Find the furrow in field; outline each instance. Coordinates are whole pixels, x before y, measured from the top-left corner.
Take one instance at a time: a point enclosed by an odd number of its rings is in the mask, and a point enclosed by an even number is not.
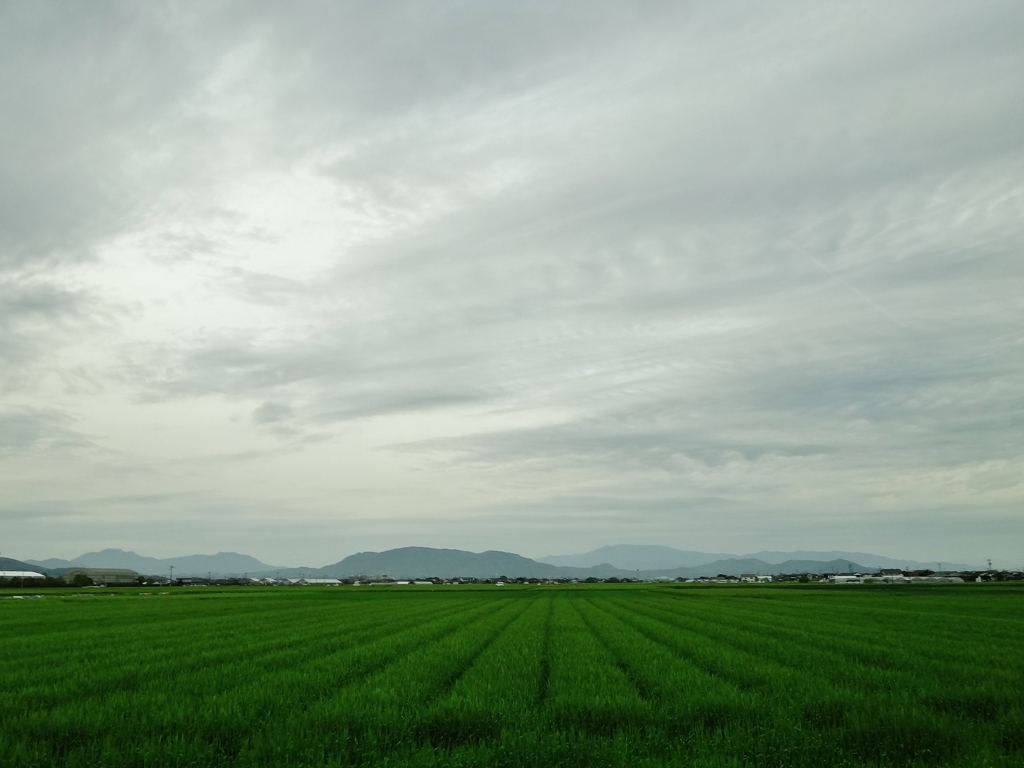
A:
[[[120,657],[125,660],[160,654],[162,649],[189,646],[189,655],[193,663],[200,664],[204,657],[232,651],[248,638],[258,638],[273,645],[275,636],[292,637],[300,626],[311,636],[320,628],[332,626],[337,619],[325,610],[314,612],[291,613],[276,617],[275,623],[241,621],[234,615],[216,616],[188,614],[179,616],[171,626],[138,624],[133,613],[133,624],[127,628],[114,624],[107,617],[102,631],[80,632],[74,617],[67,617],[44,642],[18,643],[3,659],[3,665],[19,668],[19,662],[47,645],[58,647],[76,664],[88,664],[106,656],[104,649],[111,643],[115,643],[126,652]],[[52,675],[59,676],[59,669],[51,669]]]
[[[732,594],[716,601],[719,605],[743,604],[757,612],[789,619],[810,626],[820,625],[821,611],[828,611],[830,627],[840,625],[852,632],[885,632],[909,625],[917,635],[923,632],[936,641],[957,642],[970,627],[985,624],[987,642],[1015,645],[1024,627],[1020,595],[996,595],[1004,599],[995,602],[1003,612],[994,614],[994,608],[979,609],[979,605],[987,606],[989,594],[968,593],[971,599],[956,604],[967,610],[961,612],[939,611],[934,608],[937,600],[948,600],[949,595],[935,593],[932,586],[914,587],[881,587],[855,591],[831,588],[808,591],[795,589],[781,595],[775,590],[770,598],[758,596],[759,587],[742,588],[743,594]],[[673,593],[662,591],[657,596],[682,604],[695,602],[684,598],[680,592]],[[957,588],[961,593],[974,588],[966,585]],[[1017,598],[1013,602],[1004,598]]]
[[[324,699],[269,728],[250,749],[259,763],[271,764],[290,759],[290,740],[305,741],[315,739],[336,745],[336,749],[345,754],[352,750],[376,749],[388,751],[412,739],[411,725],[421,711],[448,688],[454,677],[457,683],[463,668],[525,611],[528,605],[520,600],[492,604],[492,612],[460,623],[448,633],[421,643],[401,658],[352,685],[341,688],[332,696]]]
[[[447,694],[434,699],[428,709],[417,712],[409,725],[418,742],[436,747],[450,748],[459,744],[474,743],[496,737],[502,729],[515,728],[528,721],[536,710],[538,692],[543,686],[545,644],[544,627],[550,618],[552,600],[548,597],[540,596],[529,600],[525,611],[519,615],[486,648],[481,651]]]
[[[219,600],[200,594],[175,596],[175,602],[141,606],[112,600],[74,611],[90,625],[88,648],[76,648],[64,605],[36,601],[29,624],[40,627],[46,614],[53,635],[32,634],[33,655],[18,650],[20,613],[0,640],[2,648],[18,649],[17,662],[0,652],[0,686],[18,681],[0,713],[0,764],[29,768],[232,768],[390,765],[445,766],[701,766],[948,768],[1016,768],[1024,751],[1024,707],[991,709],[1024,686],[1024,662],[999,633],[985,646],[991,602],[980,592],[935,595],[797,590],[566,587],[561,589],[356,593],[281,592]],[[933,647],[918,629],[936,626],[934,616],[959,613],[977,634],[965,634],[963,656],[944,634]],[[47,679],[60,706],[40,707],[22,692]],[[871,642],[898,642],[900,654],[878,655],[888,666],[871,667]],[[945,699],[928,698],[948,680],[960,681]],[[91,685],[107,685],[108,695],[77,696]],[[953,669],[958,661],[979,683],[972,687]],[[893,610],[898,599],[908,608],[901,622]],[[1011,609],[1023,601],[1003,599],[998,604]],[[100,615],[110,630],[95,633]],[[248,610],[262,604],[262,619]]]
[[[745,653],[753,653],[760,657],[771,654],[779,639],[759,626],[733,621],[723,617],[723,612],[713,616],[669,609],[651,602],[641,606],[617,602],[622,607],[690,633],[694,633],[726,647],[734,647]],[[797,631],[789,639],[800,648],[800,653],[780,655],[776,660],[779,664],[795,669],[803,669],[810,666],[809,661],[816,661],[824,658],[828,666],[839,664],[849,667],[851,662],[863,667],[862,674],[871,676],[883,673],[894,665],[863,664],[860,659],[813,645],[808,637]]]
[[[797,619],[800,623],[817,624],[822,611],[828,611],[830,624],[841,624],[853,631],[881,631],[908,626],[938,641],[957,641],[966,627],[982,624],[986,627],[988,637],[994,642],[1013,643],[1024,628],[1024,618],[1016,618],[1012,603],[1001,601],[1008,615],[992,616],[991,611],[939,612],[929,608],[934,601],[928,587],[914,588],[895,587],[892,592],[884,588],[862,593],[833,590],[801,593],[794,591],[783,599],[732,596],[726,599],[729,604],[741,604],[757,612]],[[976,607],[975,603],[985,600],[988,595],[975,593],[964,604],[965,608]],[[662,592],[659,596],[672,600],[673,596]],[[869,603],[862,600],[866,595],[874,598]],[[1019,611],[1021,601],[1016,600]]]
[[[824,628],[820,622],[797,622],[772,615],[767,611],[744,607],[701,617],[707,621],[730,627],[744,625],[762,627],[781,636],[795,637],[796,632],[808,642],[815,641],[827,648],[842,649],[846,655],[855,655],[866,664],[904,669],[909,666],[953,668],[964,672],[967,678],[973,674],[972,667],[991,667],[992,646],[986,646],[986,653],[975,653],[971,644],[965,642],[965,638],[986,630],[986,624],[975,624],[967,636],[962,630],[953,642],[929,635],[927,643],[920,643],[921,629],[912,625],[886,627],[883,631],[861,628],[856,616],[850,616],[848,621],[835,621],[830,611],[830,621]]]
[[[886,690],[866,692],[850,687],[836,686],[824,669],[796,670],[762,659],[759,654],[730,646],[728,637],[720,636],[711,645],[688,627],[655,617],[647,617],[672,628],[678,650],[691,653],[699,642],[703,642],[702,661],[728,677],[755,671],[762,684],[749,688],[764,714],[759,719],[782,733],[800,724],[820,734],[831,750],[854,751],[850,758],[863,759],[869,757],[893,764],[919,760],[922,756],[932,754],[952,761],[972,752],[985,731],[989,732],[1004,726],[966,724],[942,711],[934,711],[918,699],[912,679],[899,680]],[[609,606],[609,610],[621,615],[628,623],[627,608]],[[891,714],[900,711],[899,724],[894,728]],[[792,652],[797,656],[807,649],[801,648]],[[874,734],[873,741],[865,738],[868,733]]]
[[[842,633],[824,637],[804,624],[797,629],[767,625],[771,617],[743,612],[745,618],[737,618],[737,612],[725,611],[713,615],[689,616],[694,625],[715,625],[709,633],[724,642],[773,658],[781,664],[825,678],[848,689],[892,695],[897,691],[912,692],[910,707],[926,707],[943,716],[950,715],[961,719],[997,721],[1007,716],[1019,706],[1019,699],[1011,693],[1024,687],[1024,677],[1015,661],[1016,654],[1006,656],[1003,664],[998,664],[999,656],[979,654],[964,640],[937,660],[933,654],[926,654],[920,637],[910,633],[901,641],[871,637],[851,638]],[[790,653],[794,643],[801,648],[799,654]]]
[[[754,699],[730,682],[710,673],[688,659],[681,657],[665,644],[652,639],[604,608],[600,601],[587,599],[581,605],[584,617],[591,629],[603,642],[620,666],[652,703],[659,728],[675,733],[695,730],[710,730],[746,722],[755,722],[759,715]]]
[[[543,644],[539,662],[540,668],[536,697],[537,705],[541,706],[547,700],[550,674],[551,636],[551,626],[554,602],[550,598],[546,601],[547,607],[542,630]]]
[[[296,716],[323,698],[324,690],[317,696],[317,686],[327,686],[332,694],[338,683],[351,684],[394,663],[423,643],[461,625],[466,616],[459,612],[424,627],[412,628],[412,638],[380,638],[375,644],[377,653],[367,653],[367,647],[353,649],[359,664],[351,663],[345,668],[332,674],[311,676],[308,669],[303,672],[277,670],[271,678],[261,677],[257,668],[255,678],[242,685],[237,675],[225,680],[235,686],[219,695],[207,696],[199,700],[183,697],[157,686],[147,692],[144,697],[148,708],[140,708],[138,692],[125,692],[102,701],[102,706],[89,706],[76,701],[62,711],[28,714],[19,725],[22,733],[32,737],[45,722],[61,724],[50,737],[58,752],[83,742],[94,743],[122,732],[148,733],[151,740],[159,741],[185,733],[198,744],[210,744],[220,753],[233,754],[240,750],[249,732],[263,728],[269,723]],[[478,615],[496,609],[485,601],[472,601],[469,611]]]
[[[91,659],[86,663],[72,655],[67,666],[55,669],[78,668],[81,673],[77,679],[65,677],[19,688],[20,694],[29,698],[35,707],[47,705],[58,706],[71,696],[77,700],[112,694],[121,689],[137,689],[148,680],[157,680],[162,688],[181,676],[205,677],[204,670],[215,669],[220,677],[232,678],[233,670],[259,660],[263,675],[284,667],[313,652],[324,651],[344,645],[349,634],[359,637],[370,629],[381,628],[378,616],[370,616],[340,630],[334,623],[334,617],[322,615],[318,617],[305,617],[301,623],[281,622],[267,628],[266,632],[255,636],[259,641],[253,643],[235,635],[220,638],[216,644],[206,634],[203,622],[191,622],[187,631],[193,640],[188,645],[162,638],[151,638],[152,644],[140,643],[142,649],[117,656],[117,665],[98,669]],[[401,625],[413,625],[424,616],[418,611],[399,619]],[[306,642],[298,646],[294,638],[301,633]],[[90,653],[101,653],[104,645]],[[195,642],[197,637],[203,637],[203,643]],[[7,684],[18,684],[15,679]]]
[[[793,680],[798,685],[801,678],[812,676],[830,695],[843,691],[879,694],[902,690],[898,670],[861,664],[854,659],[827,649],[821,649],[798,637],[784,645],[771,635],[760,633],[749,627],[732,626],[726,627],[716,623],[721,618],[694,615],[664,610],[652,604],[642,606],[621,604],[625,609],[673,627],[678,631],[701,637],[707,643],[740,656],[739,665],[747,676],[756,671],[761,679],[760,687],[771,685],[777,690],[785,680]],[[785,677],[780,676],[780,670],[785,670]]]
[[[145,597],[126,595],[89,599],[68,597],[43,604],[46,614],[41,614],[38,621],[17,621],[18,635],[26,640],[37,635],[44,639],[70,631],[83,640],[109,632],[110,626],[109,616],[131,610],[133,627],[150,627],[167,635],[173,635],[181,623],[201,616],[213,624],[235,624],[247,622],[255,625],[266,618],[268,607],[265,603],[275,604],[282,602],[279,597],[264,594],[246,598],[196,598],[192,596],[165,595]],[[313,604],[307,603],[292,604],[287,602],[289,615],[307,614],[313,616],[324,611],[322,603]],[[361,606],[345,603],[336,603],[332,609],[341,612],[357,612]]]
[[[707,635],[723,649],[720,659],[733,658],[732,669],[757,669],[766,683],[773,682],[771,693],[766,689],[758,692],[764,697],[772,699],[774,708],[781,702],[799,703],[795,710],[796,717],[811,725],[829,724],[850,729],[873,729],[887,719],[891,711],[900,711],[906,723],[912,723],[917,735],[908,740],[917,744],[914,750],[927,749],[929,740],[948,754],[961,754],[967,750],[966,744],[975,736],[959,724],[964,719],[975,721],[970,727],[977,728],[979,718],[1000,723],[1014,717],[1017,704],[1006,688],[953,692],[935,687],[943,677],[898,670],[881,670],[844,664],[842,658],[831,657],[814,666],[793,664],[793,659],[808,659],[813,653],[813,647],[801,645],[794,651],[793,643],[780,643],[767,638],[754,636],[745,644],[744,633],[736,629],[708,631],[701,617],[658,616],[654,605],[629,607],[675,627],[678,632]]]
[[[770,676],[759,662],[748,664],[736,658],[712,638],[708,637],[677,621],[663,618],[646,610],[647,606],[627,605],[609,601],[602,608],[652,641],[664,646],[707,674],[731,685],[741,691],[754,691],[772,686]]]
[[[258,656],[216,669],[216,675],[202,669],[167,680],[152,679],[141,689],[122,690],[100,698],[103,707],[124,727],[140,717],[137,700],[144,698],[164,716],[162,731],[204,729],[204,721],[218,723],[228,720],[243,730],[253,723],[308,704],[334,690],[337,685],[350,684],[397,661],[425,639],[442,635],[465,619],[493,608],[485,602],[475,602],[443,618],[422,625],[413,617],[403,622],[407,628],[397,634],[369,645],[341,646],[334,654],[314,660],[309,649],[292,641],[291,664],[268,669],[264,659]],[[50,711],[47,716],[79,721],[81,729],[102,732],[110,727],[110,721],[97,722],[91,714],[99,709],[89,698],[78,697]],[[378,627],[369,631],[377,638],[389,627]],[[337,657],[349,662],[338,667]]]
[[[749,692],[772,701],[806,699],[805,708],[813,708],[821,702],[847,702],[845,706],[868,701],[865,694],[875,701],[887,700],[903,709],[918,707],[916,703],[892,672],[864,669],[852,675],[844,673],[841,660],[829,659],[827,664],[815,667],[797,666],[793,660],[813,652],[811,648],[801,647],[795,653],[792,647],[782,648],[766,638],[755,638],[753,643],[743,643],[743,633],[709,631],[708,626],[697,617],[680,617],[674,614],[666,615],[650,605],[623,605],[615,601],[617,606],[608,609],[630,622],[629,614],[641,618],[636,626],[643,631],[644,619],[672,629],[669,633],[662,630],[660,640],[670,644],[709,671],[730,680]],[[806,694],[810,682],[815,696],[809,699]],[[865,690],[866,677],[873,681],[869,689]],[[654,631],[649,623],[645,630]]]
[[[594,606],[584,601],[574,601],[573,606],[590,632],[607,652],[609,656],[633,687],[641,699],[648,700],[655,698],[655,691],[657,687],[652,680],[624,656],[621,644],[615,642],[615,638],[608,633],[609,627],[596,618],[592,612]],[[585,608],[581,608],[581,604],[591,607],[589,611]]]
[[[592,633],[573,604],[574,600],[562,594],[556,598],[553,611],[550,653],[550,668],[544,712],[560,729],[605,736],[626,732],[639,734],[647,728],[651,714],[650,704],[641,698],[636,688],[615,662],[614,658]]]
[[[917,676],[936,679],[945,678],[946,685],[955,681],[959,686],[970,687],[982,679],[991,684],[1012,685],[1017,678],[1012,671],[993,668],[991,655],[976,653],[964,640],[937,653],[930,643],[922,645],[919,635],[909,631],[902,637],[858,633],[839,627],[832,627],[830,632],[819,631],[816,624],[800,624],[797,629],[789,622],[781,622],[764,611],[757,613],[748,608],[696,615],[673,606],[672,615],[688,615],[690,621],[703,626],[720,628],[710,633],[731,643],[762,653],[777,649],[776,660],[797,669],[803,669],[816,664],[847,685],[861,687],[882,669],[892,673],[881,677],[881,687],[902,685],[893,677]],[[806,650],[796,655],[786,653],[784,644],[796,643]]]

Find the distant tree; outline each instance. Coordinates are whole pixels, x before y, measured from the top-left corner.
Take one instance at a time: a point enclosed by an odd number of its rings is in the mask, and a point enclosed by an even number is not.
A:
[[[84,574],[79,573],[74,575],[71,582],[71,587],[82,587],[93,586],[94,582],[91,578]]]

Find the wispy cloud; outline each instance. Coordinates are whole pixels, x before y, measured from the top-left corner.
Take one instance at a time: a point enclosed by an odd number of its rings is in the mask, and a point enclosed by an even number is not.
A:
[[[1021,34],[1024,12],[1016,2],[906,4],[890,7],[725,6],[715,3],[301,5],[113,3],[87,11],[45,1],[0,9],[0,97],[5,105],[0,179],[0,481],[19,509],[90,499],[54,555],[70,555],[89,525],[114,537],[125,516],[119,497],[140,499],[134,549],[151,529],[182,549],[246,549],[272,562],[327,562],[368,544],[454,541],[477,548],[544,540],[541,553],[643,536],[680,545],[695,530],[708,549],[855,547],[969,561],[1010,540],[1006,511],[1023,498],[1022,465],[1024,168]],[[17,534],[38,555],[51,531],[27,516]],[[966,539],[952,509],[990,533]],[[199,527],[173,529],[172,509]],[[931,519],[927,546],[912,531]]]

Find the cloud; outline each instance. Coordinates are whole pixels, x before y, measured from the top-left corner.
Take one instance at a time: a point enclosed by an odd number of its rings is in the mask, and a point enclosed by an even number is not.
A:
[[[41,452],[61,454],[93,446],[90,441],[71,427],[71,419],[66,415],[58,411],[43,409],[33,409],[13,412],[0,412],[0,458]]]
[[[280,506],[314,525],[334,514],[400,528],[408,519],[480,519],[480,544],[499,513],[520,520],[524,542],[541,514],[570,544],[573,516],[612,507],[632,512],[606,521],[609,541],[631,524],[656,529],[719,509],[724,537],[775,514],[788,535],[818,515],[890,514],[903,537],[931,508],[996,519],[1019,497],[1021,356],[1022,202],[1021,8],[1016,3],[916,3],[892,8],[774,6],[733,9],[710,3],[574,4],[304,4],[285,13],[276,3],[226,3],[200,6],[112,4],[84,15],[61,4],[12,4],[0,11],[0,97],[8,105],[0,163],[0,405],[11,415],[8,456],[58,445],[59,431],[77,429],[111,452],[107,472],[140,471],[131,494],[158,496],[182,485],[209,509]],[[38,471],[60,487],[62,470],[40,464]],[[118,495],[92,486],[89,499]]]
[[[287,404],[267,401],[253,411],[253,418],[257,423],[264,424],[278,422],[286,420],[293,416],[293,409]]]

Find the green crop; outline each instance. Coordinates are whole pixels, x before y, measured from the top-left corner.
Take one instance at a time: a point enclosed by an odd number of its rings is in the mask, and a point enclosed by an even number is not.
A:
[[[1024,588],[997,585],[836,587],[768,586],[582,585],[571,586],[177,589],[150,595],[135,590],[55,591],[38,600],[0,600],[0,766],[53,767],[356,766],[921,766],[1024,766]]]

